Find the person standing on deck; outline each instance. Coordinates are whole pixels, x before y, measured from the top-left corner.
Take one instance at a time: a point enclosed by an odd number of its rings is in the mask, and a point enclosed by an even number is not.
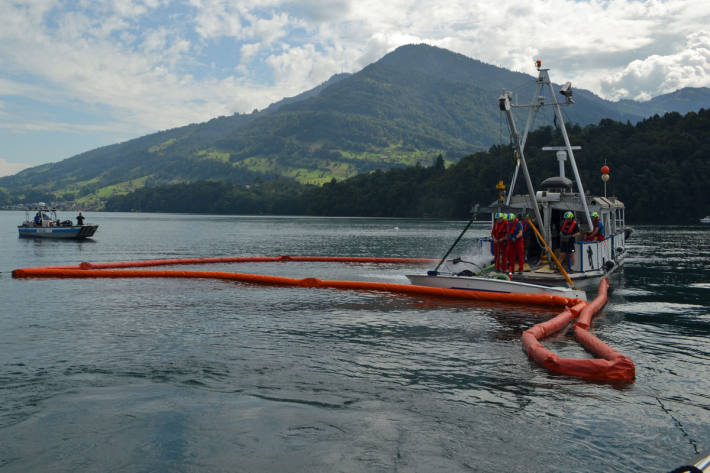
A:
[[[574,264],[575,260],[575,239],[580,236],[580,230],[578,224],[574,218],[574,214],[570,210],[564,213],[564,220],[562,224],[560,235],[560,260],[564,264],[569,254],[569,263],[566,265],[569,272],[571,267]]]
[[[517,257],[519,269],[518,274],[522,274],[524,270],[524,241],[523,236],[524,230],[522,222],[513,214],[510,214],[511,221],[509,222],[508,233],[508,248],[509,270],[509,276],[512,277],[512,275],[515,271],[515,262]]]
[[[503,242],[501,241],[505,226],[504,216],[501,212],[495,213],[495,219],[491,233],[491,237],[493,242],[494,260],[496,270],[503,270],[503,257],[502,248]]]
[[[593,230],[585,235],[585,241],[603,241],[605,238],[605,228],[603,224],[600,219],[598,212],[594,211],[591,215],[593,223]]]
[[[529,252],[532,238],[532,230],[530,226],[530,221],[531,217],[529,213],[527,213],[521,218],[521,222],[523,226],[523,232],[524,258],[527,262],[530,256]]]
[[[84,222],[84,217],[80,211],[79,214],[76,218],[77,220],[77,225],[79,226],[83,226]]]
[[[501,225],[499,231],[500,258],[500,266],[499,271],[505,272],[508,265],[508,240],[509,218],[509,214],[503,213],[501,216]]]

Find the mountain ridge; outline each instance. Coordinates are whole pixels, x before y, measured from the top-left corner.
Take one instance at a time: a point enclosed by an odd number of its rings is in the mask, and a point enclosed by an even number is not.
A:
[[[57,163],[44,164],[0,179],[0,196],[5,203],[31,201],[37,198],[77,201],[86,205],[99,205],[102,199],[146,186],[210,179],[242,184],[282,176],[302,182],[318,184],[378,169],[417,164],[429,165],[440,154],[450,163],[503,141],[496,101],[501,89],[536,80],[533,76],[500,68],[441,48],[421,44],[402,46],[354,74],[337,74],[317,87],[248,114],[238,114],[158,132],[82,153]],[[661,110],[710,106],[710,88],[681,90],[643,102],[610,102],[582,89],[575,89],[575,108],[567,113],[569,121],[583,125],[597,123],[603,119],[636,122]]]

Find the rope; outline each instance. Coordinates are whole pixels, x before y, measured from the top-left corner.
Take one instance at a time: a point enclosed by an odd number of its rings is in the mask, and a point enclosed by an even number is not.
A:
[[[690,437],[688,433],[685,429],[682,423],[672,414],[670,410],[665,407],[659,396],[654,396],[654,397],[664,412],[669,415],[674,422],[682,433],[688,440],[688,441],[692,446],[696,455],[699,454],[698,446],[694,439]],[[685,471],[684,469],[680,471]]]

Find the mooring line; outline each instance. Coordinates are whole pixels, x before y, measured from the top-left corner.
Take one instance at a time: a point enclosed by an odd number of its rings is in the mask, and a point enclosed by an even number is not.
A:
[[[697,442],[692,438],[686,430],[682,423],[667,409],[661,400],[656,394],[654,397],[660,406],[663,411],[674,421],[678,428],[688,440],[693,447],[694,451],[696,455],[700,454]]]

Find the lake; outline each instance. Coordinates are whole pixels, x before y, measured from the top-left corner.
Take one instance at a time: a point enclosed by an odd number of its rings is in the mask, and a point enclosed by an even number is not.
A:
[[[0,472],[395,472],[523,471],[546,472],[667,472],[710,451],[710,227],[635,227],[625,268],[611,279],[610,302],[593,323],[592,333],[635,362],[637,380],[629,386],[597,383],[551,374],[530,361],[521,349],[521,332],[558,312],[547,308],[415,298],[390,294],[309,288],[266,287],[221,280],[129,279],[11,279],[13,268],[144,259],[279,255],[441,257],[466,222],[393,219],[222,216],[87,212],[87,222],[101,225],[92,241],[19,240],[16,227],[25,212],[1,211],[0,222]],[[423,270],[414,266],[291,262],[192,266],[188,268],[328,279],[366,280],[407,283],[404,273]],[[543,342],[561,356],[586,356],[569,330]],[[464,245],[474,247],[476,238],[490,232],[485,224],[475,224]]]

